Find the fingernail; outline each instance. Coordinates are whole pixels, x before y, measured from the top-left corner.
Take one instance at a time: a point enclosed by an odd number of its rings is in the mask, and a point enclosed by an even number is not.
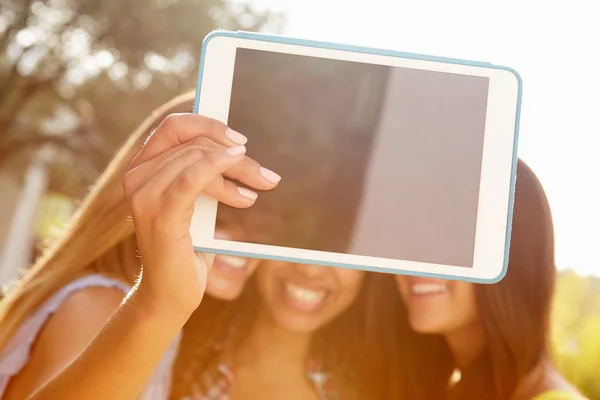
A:
[[[231,240],[231,235],[227,232],[219,230],[215,230],[214,237],[214,239],[223,240]]]
[[[260,167],[260,173],[263,178],[270,182],[275,184],[279,182],[281,180],[281,176],[280,176],[276,173],[266,168],[262,167]]]
[[[243,145],[247,143],[248,139],[245,136],[238,132],[228,127],[226,130],[226,137],[231,141],[237,144]]]
[[[255,201],[258,196],[258,194],[252,191],[242,187],[237,187],[238,191],[242,196]]]
[[[233,156],[238,156],[246,153],[246,147],[244,146],[233,146],[235,147],[228,148],[226,151],[228,155]]]

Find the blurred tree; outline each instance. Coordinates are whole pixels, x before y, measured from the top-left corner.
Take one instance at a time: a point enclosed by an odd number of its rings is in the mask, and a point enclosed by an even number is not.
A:
[[[580,389],[590,400],[600,400],[600,279],[593,277],[582,277],[572,270],[567,270],[560,273],[555,298],[553,314],[553,339],[558,366],[570,382]]]
[[[17,170],[26,164],[27,155],[44,143],[52,143],[58,150],[52,170],[51,190],[58,191],[73,197],[80,197],[110,159],[119,145],[151,109],[185,90],[193,89],[202,40],[208,32],[216,28],[279,31],[282,23],[281,16],[266,12],[258,12],[248,5],[222,0],[0,0],[0,166],[11,165],[11,170]]]

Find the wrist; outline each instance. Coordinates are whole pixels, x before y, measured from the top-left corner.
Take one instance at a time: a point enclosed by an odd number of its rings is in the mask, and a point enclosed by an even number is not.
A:
[[[130,300],[131,306],[136,308],[143,318],[158,319],[168,324],[175,324],[181,327],[185,324],[197,306],[193,307],[179,304],[171,299],[163,298],[150,291],[143,285],[139,285],[132,294]]]

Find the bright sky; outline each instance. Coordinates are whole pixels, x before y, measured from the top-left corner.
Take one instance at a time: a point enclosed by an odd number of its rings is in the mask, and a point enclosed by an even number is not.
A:
[[[435,55],[486,61],[516,68],[524,80],[524,92],[519,149],[519,156],[532,167],[544,185],[552,208],[556,234],[556,255],[559,268],[573,267],[583,274],[600,275],[600,261],[596,252],[600,247],[600,120],[600,24],[597,17],[597,2],[590,0],[549,1],[533,0],[474,1],[364,0],[353,2],[346,0],[253,0],[254,5],[288,12],[285,35],[362,45]]]

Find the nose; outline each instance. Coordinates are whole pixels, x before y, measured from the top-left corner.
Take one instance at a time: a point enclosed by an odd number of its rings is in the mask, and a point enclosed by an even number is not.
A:
[[[300,273],[308,278],[313,279],[323,276],[326,272],[328,267],[316,265],[308,264],[295,264],[295,269],[297,269]]]

